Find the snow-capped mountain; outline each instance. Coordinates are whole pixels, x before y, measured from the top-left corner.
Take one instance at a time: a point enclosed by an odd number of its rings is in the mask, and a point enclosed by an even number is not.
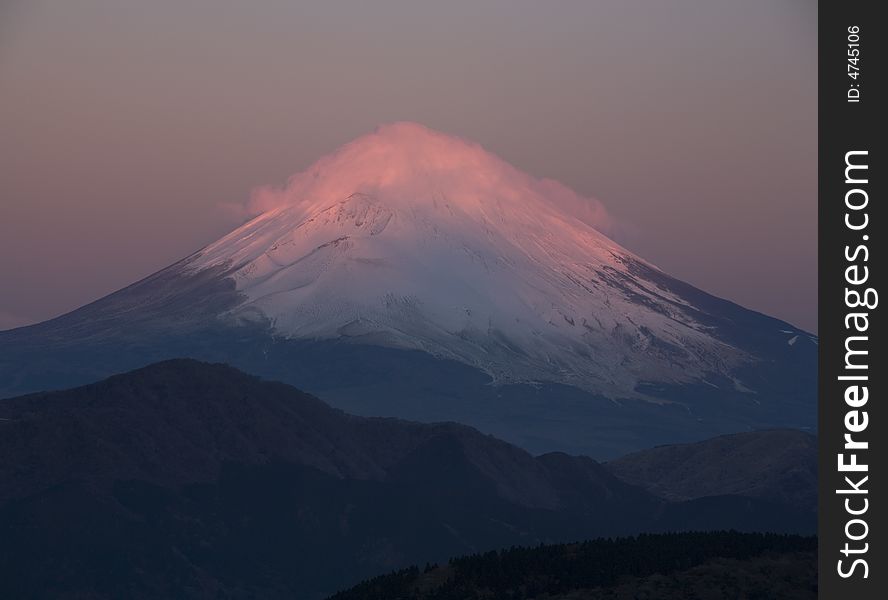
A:
[[[684,381],[722,371],[755,358],[713,336],[709,328],[694,317],[694,304],[631,272],[634,265],[654,268],[580,220],[564,213],[548,196],[546,187],[475,145],[411,124],[386,125],[323,159],[289,183],[287,205],[266,212],[200,252],[188,267],[224,266],[245,299],[229,313],[232,318],[260,314],[270,319],[276,335],[297,338],[359,338],[371,343],[421,350],[479,367],[499,381],[556,381],[617,395],[632,395],[639,380]]]
[[[138,359],[185,355],[221,360],[280,377],[336,402],[337,390],[348,389],[341,404],[361,412],[423,418],[429,395],[436,395],[434,417],[472,422],[481,406],[507,423],[523,405],[508,398],[516,388],[546,386],[552,401],[535,399],[546,418],[599,422],[619,406],[645,407],[627,419],[650,419],[650,405],[676,407],[692,424],[704,419],[718,433],[752,427],[813,424],[816,340],[796,328],[713,297],[672,278],[601,233],[608,223],[605,211],[556,183],[528,176],[474,144],[407,122],[380,127],[320,160],[277,190],[265,190],[256,201],[263,212],[241,227],[166,270],[69,315],[43,324],[0,334],[4,350],[17,344],[24,354],[0,350],[0,371],[7,370],[14,383],[4,393],[82,382],[87,377],[134,366]],[[498,401],[485,404],[461,387],[449,405],[435,365],[485,373]],[[606,410],[570,409],[556,407],[566,388],[606,401]],[[29,348],[40,355],[41,369],[19,368]],[[392,379],[416,381],[409,389],[392,389]],[[386,409],[367,400],[385,389]],[[92,359],[88,367],[74,367],[84,350]],[[367,369],[383,356],[390,357],[384,368]],[[326,384],[311,385],[320,372],[326,373]],[[305,364],[322,363],[306,372]]]

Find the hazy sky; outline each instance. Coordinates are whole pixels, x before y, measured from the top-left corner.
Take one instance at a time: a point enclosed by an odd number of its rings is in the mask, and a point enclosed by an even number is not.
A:
[[[473,140],[534,176],[553,178],[604,203],[623,228],[619,241],[670,273],[708,291],[814,331],[816,327],[816,18],[815,0],[416,1],[392,2],[164,0],[0,0],[0,328],[42,320],[87,303],[180,259],[239,224],[221,205],[246,202],[253,187],[281,183],[325,153],[387,121],[411,120]]]

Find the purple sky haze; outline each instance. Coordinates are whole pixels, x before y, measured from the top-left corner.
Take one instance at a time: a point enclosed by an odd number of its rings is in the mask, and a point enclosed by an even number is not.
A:
[[[280,184],[324,154],[385,122],[409,120],[475,141],[533,176],[557,179],[585,196],[598,198],[621,226],[617,240],[670,273],[708,291],[815,331],[816,327],[817,2],[802,0],[675,0],[379,2],[40,0],[0,2],[0,329],[52,317],[107,294],[185,256],[239,224],[227,206],[245,204],[256,186]]]

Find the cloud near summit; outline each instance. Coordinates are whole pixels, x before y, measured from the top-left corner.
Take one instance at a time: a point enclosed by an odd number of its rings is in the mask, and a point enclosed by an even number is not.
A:
[[[254,189],[248,202],[243,205],[222,207],[231,215],[239,219],[247,219],[284,206],[303,207],[307,215],[356,193],[408,200],[430,195],[457,203],[482,195],[501,199],[507,207],[509,201],[519,202],[526,193],[541,197],[561,211],[605,233],[615,233],[614,220],[600,201],[580,195],[556,180],[536,178],[521,171],[473,142],[432,130],[417,123],[400,122],[378,126],[375,131],[360,137],[321,158],[305,170],[291,176],[284,186],[262,186]]]

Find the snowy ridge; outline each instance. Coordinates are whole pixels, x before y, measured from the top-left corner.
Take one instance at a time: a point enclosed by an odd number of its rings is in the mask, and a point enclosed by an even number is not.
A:
[[[694,318],[695,309],[688,301],[634,274],[633,265],[651,266],[588,224],[597,217],[606,225],[606,213],[590,202],[588,219],[578,219],[557,208],[569,189],[525,175],[477,146],[409,123],[384,126],[322,159],[272,194],[275,206],[198,253],[189,263],[190,270],[226,265],[245,300],[227,318],[244,318],[258,310],[272,322],[276,335],[304,339],[348,338],[367,343],[417,349],[482,368],[500,382],[555,381],[595,390],[615,398],[633,396],[639,380],[670,382],[705,380],[709,373],[725,373],[752,358],[715,337]]]

